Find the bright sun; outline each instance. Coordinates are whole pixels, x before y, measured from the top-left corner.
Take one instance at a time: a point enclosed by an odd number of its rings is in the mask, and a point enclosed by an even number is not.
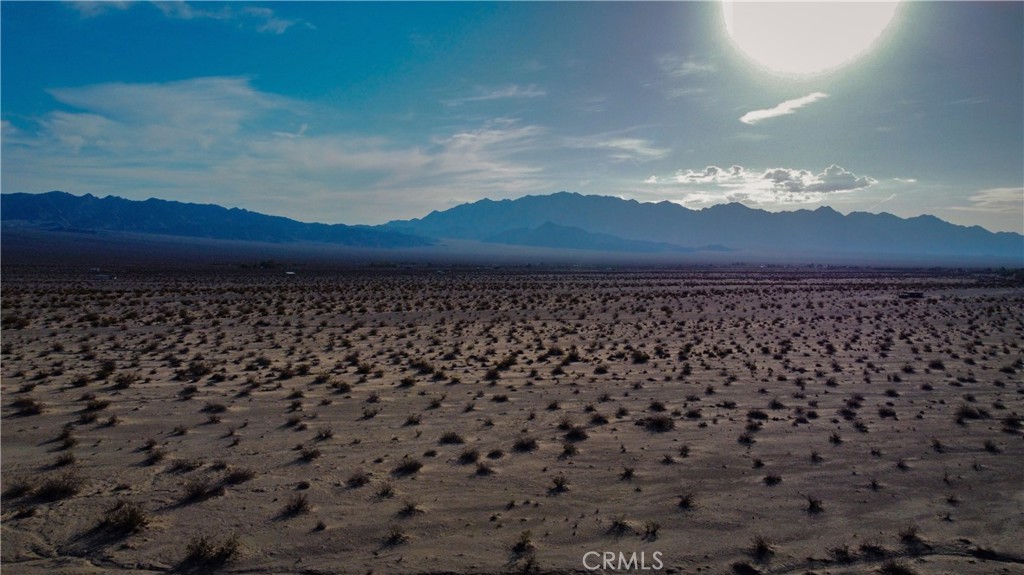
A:
[[[746,55],[772,72],[794,75],[810,75],[832,70],[852,60],[870,47],[890,23],[896,12],[897,2],[759,2],[723,0],[723,11],[727,31],[737,45]]]

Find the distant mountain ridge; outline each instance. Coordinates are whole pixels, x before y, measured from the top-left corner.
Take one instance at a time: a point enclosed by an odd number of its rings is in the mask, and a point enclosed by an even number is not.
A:
[[[0,219],[7,225],[18,224],[58,231],[101,231],[128,232],[202,238],[280,243],[291,242],[320,242],[349,246],[386,248],[426,246],[434,244],[434,240],[399,232],[366,227],[337,224],[305,223],[282,217],[266,215],[237,208],[230,209],[211,204],[196,204],[154,199],[135,201],[112,196],[101,198],[91,195],[77,196],[64,192],[55,191],[41,194],[12,193],[3,195],[0,204]]]
[[[139,202],[116,197],[77,196],[60,191],[37,194],[13,193],[0,195],[0,219],[7,230],[15,227],[68,232],[122,232],[226,240],[278,243],[314,242],[364,248],[423,248],[446,245],[444,240],[470,240],[460,248],[488,253],[487,244],[512,246],[626,254],[698,255],[702,257],[752,259],[763,257],[814,261],[852,257],[868,261],[999,261],[1024,266],[1024,235],[955,225],[927,215],[904,219],[890,214],[853,213],[844,215],[830,208],[772,213],[733,203],[692,210],[670,202],[646,203],[605,196],[589,196],[566,192],[498,201],[486,199],[427,214],[424,218],[391,222],[378,226],[307,223],[235,208],[152,199]]]
[[[561,226],[548,221],[535,228],[521,228],[503,231],[483,239],[482,242],[537,247],[555,247],[565,249],[591,250],[615,252],[654,253],[674,252],[679,253],[690,253],[698,250],[667,243],[625,239],[608,234],[589,232],[577,227]]]
[[[876,253],[880,255],[938,255],[1024,259],[1024,235],[1007,232],[991,232],[977,226],[969,227],[955,225],[927,215],[904,219],[887,213],[877,214],[855,212],[845,216],[828,207],[787,212],[768,212],[733,203],[692,210],[670,202],[646,203],[605,196],[588,196],[567,192],[497,201],[486,199],[441,211],[435,211],[420,219],[388,222],[383,228],[427,237],[485,240],[513,230],[533,229],[549,224],[614,236],[624,241],[654,242],[689,248],[696,246],[723,246],[736,250],[755,250],[759,252],[839,253]]]

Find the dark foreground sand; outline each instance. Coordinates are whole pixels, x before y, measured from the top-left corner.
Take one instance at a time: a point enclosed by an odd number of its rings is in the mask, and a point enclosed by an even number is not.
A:
[[[2,273],[2,567],[5,574],[169,572],[404,574],[429,573],[586,572],[604,551],[636,561],[631,572],[702,573],[860,573],[979,574],[1024,572],[1024,445],[1021,432],[1024,409],[1024,288],[987,275],[806,269],[669,271],[497,270],[306,270],[289,277],[281,269],[115,270],[116,279],[88,272],[16,267]],[[924,291],[924,299],[900,299],[902,291]]]

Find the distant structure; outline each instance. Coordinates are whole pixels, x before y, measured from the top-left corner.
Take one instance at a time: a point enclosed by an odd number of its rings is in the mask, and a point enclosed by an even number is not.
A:
[[[924,298],[924,293],[917,291],[907,291],[899,293],[898,297],[902,299],[920,299]]]

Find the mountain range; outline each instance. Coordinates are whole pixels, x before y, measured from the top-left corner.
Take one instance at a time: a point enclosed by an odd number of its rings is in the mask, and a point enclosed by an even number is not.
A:
[[[383,228],[427,237],[471,239],[488,241],[510,230],[535,229],[552,224],[625,239],[696,250],[714,248],[740,251],[833,254],[945,255],[963,257],[1003,257],[1021,259],[1024,248],[1024,235],[1005,232],[994,233],[977,226],[969,227],[955,225],[927,215],[904,219],[887,213],[877,214],[858,212],[844,215],[826,206],[812,211],[769,212],[750,208],[738,203],[722,204],[699,210],[692,210],[671,202],[645,203],[612,197],[561,193],[497,201],[483,200],[430,214],[421,219],[390,222]]]
[[[112,196],[101,198],[89,194],[78,196],[58,191],[39,194],[14,193],[0,195],[0,220],[5,226],[16,225],[60,231],[98,231],[125,232],[214,239],[277,243],[298,242],[321,242],[348,246],[389,248],[427,246],[436,243],[425,237],[361,226],[299,222],[285,217],[273,216],[236,208],[153,199],[134,201]]]
[[[677,254],[740,259],[787,256],[816,260],[860,256],[881,260],[945,259],[960,262],[1006,262],[1024,264],[1024,235],[956,225],[927,215],[904,219],[887,213],[875,214],[856,212],[844,215],[828,207],[773,213],[734,203],[693,210],[670,202],[650,203],[565,192],[496,201],[485,199],[429,214],[417,219],[394,221],[378,226],[307,223],[235,208],[157,200],[135,201],[114,197],[76,196],[61,191],[38,194],[13,193],[0,195],[0,218],[5,229],[24,228],[64,231],[125,232],[201,238],[279,243],[311,242],[368,248],[434,248],[452,241],[467,242],[485,251],[488,245],[520,246],[525,250],[547,248],[628,254]]]

